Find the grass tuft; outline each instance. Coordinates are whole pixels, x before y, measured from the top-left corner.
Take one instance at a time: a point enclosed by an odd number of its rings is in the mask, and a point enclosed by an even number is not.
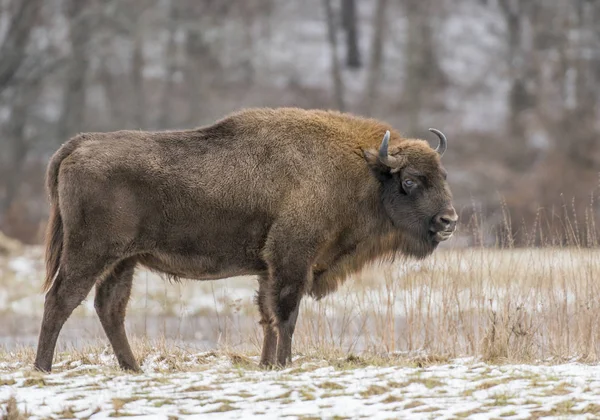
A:
[[[0,418],[3,420],[24,420],[28,419],[30,415],[27,411],[23,411],[23,412],[19,410],[17,402],[14,396],[11,396],[8,400],[5,406],[0,413]]]

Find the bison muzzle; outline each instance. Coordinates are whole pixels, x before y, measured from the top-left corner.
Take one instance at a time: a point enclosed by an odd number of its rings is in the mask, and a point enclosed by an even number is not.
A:
[[[457,216],[440,158],[448,146],[445,135],[431,128],[440,140],[436,150],[423,140],[403,138],[386,123],[337,112],[283,108],[242,110],[210,125],[191,130],[154,132],[130,131],[80,134],[66,142],[53,156],[48,166],[47,183],[51,206],[46,245],[45,304],[35,363],[37,370],[50,371],[57,338],[66,319],[96,285],[95,308],[121,368],[139,371],[138,364],[130,348],[123,323],[135,267],[140,265],[173,277],[208,280],[254,274],[258,279],[257,303],[264,332],[261,366],[284,366],[291,358],[291,346],[301,298],[307,294],[317,299],[336,290],[341,281],[371,261],[400,254],[422,258],[433,252],[440,242],[448,239],[455,230]]]

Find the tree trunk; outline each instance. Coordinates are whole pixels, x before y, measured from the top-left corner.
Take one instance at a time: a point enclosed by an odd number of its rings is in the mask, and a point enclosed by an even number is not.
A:
[[[331,74],[333,82],[335,102],[337,109],[343,112],[346,108],[344,98],[344,87],[342,75],[338,57],[338,48],[333,11],[331,4],[331,0],[323,0],[325,9],[328,39],[330,45],[331,67]]]
[[[365,98],[364,99],[364,114],[368,116],[372,115],[374,106],[377,100],[379,83],[381,76],[381,70],[383,58],[384,35],[386,27],[386,22],[385,15],[388,3],[388,0],[377,0],[375,8],[375,13],[373,19],[373,37],[371,43],[371,54],[367,77]]]
[[[171,126],[171,121],[172,103],[171,98],[174,93],[174,76],[177,70],[177,58],[176,53],[177,45],[175,41],[175,35],[179,15],[175,5],[175,0],[171,0],[169,18],[167,25],[168,33],[168,43],[164,58],[166,71],[164,87],[162,91],[162,97],[159,117],[158,129],[165,129]]]
[[[508,98],[509,114],[509,126],[510,134],[513,138],[524,140],[526,128],[523,123],[521,117],[523,113],[533,105],[533,95],[528,88],[528,69],[531,59],[528,55],[523,46],[524,28],[525,21],[530,18],[530,11],[527,5],[519,1],[511,0],[499,0],[499,4],[506,23],[507,31],[507,61],[509,78],[511,85]]]
[[[17,72],[26,56],[25,52],[30,36],[32,29],[36,27],[35,23],[42,5],[42,0],[22,0],[17,2],[17,8],[11,20],[3,42],[0,48],[0,93],[11,84],[13,78]]]
[[[88,69],[88,62],[87,53],[89,45],[90,35],[90,21],[89,17],[82,14],[85,7],[84,2],[77,0],[69,0],[66,5],[67,9],[67,14],[70,24],[70,31],[69,36],[72,52],[70,61],[68,65],[62,109],[61,117],[58,125],[58,130],[57,137],[63,141],[74,134],[80,131],[84,126],[86,96],[85,85],[85,80]]]
[[[438,60],[435,42],[434,13],[437,9],[435,0],[404,0],[407,26],[405,53],[405,78],[403,96],[403,103],[408,117],[407,128],[407,134],[415,135],[422,130],[420,118],[421,112],[428,102],[432,101],[446,85],[446,79]]]
[[[532,160],[531,151],[527,141],[526,111],[534,107],[535,103],[535,96],[531,88],[536,82],[533,70],[536,65],[534,57],[526,51],[524,38],[525,34],[525,26],[534,14],[531,9],[536,3],[527,3],[516,0],[497,0],[506,24],[507,32],[506,36],[507,50],[506,62],[508,69],[508,79],[510,86],[507,100],[508,110],[508,131],[512,141],[518,146],[508,152],[508,163],[514,171],[527,171]]]
[[[358,29],[356,7],[356,0],[342,0],[342,14],[343,26],[346,33],[346,65],[350,68],[360,68],[362,64],[361,59],[360,51],[358,43]]]
[[[422,59],[423,41],[420,36],[421,22],[420,6],[416,3],[420,0],[410,0],[405,3],[407,20],[407,28],[405,58],[405,77],[403,101],[407,111],[408,120],[407,131],[409,135],[415,134],[419,129],[422,104],[423,91],[423,64]]]
[[[139,21],[134,31],[134,43],[132,59],[132,81],[134,93],[134,113],[133,118],[136,129],[142,129],[146,128],[144,119],[145,111],[145,105],[143,83],[143,71],[144,67],[143,50],[143,37],[142,28]]]
[[[8,142],[8,158],[5,163],[6,167],[3,172],[5,171],[6,175],[3,179],[5,193],[0,203],[0,222],[1,222],[18,194],[25,162],[31,146],[29,141],[26,137],[25,130],[30,108],[37,96],[40,88],[40,80],[28,84],[24,84],[15,90],[12,102],[11,118],[6,128],[6,135]]]

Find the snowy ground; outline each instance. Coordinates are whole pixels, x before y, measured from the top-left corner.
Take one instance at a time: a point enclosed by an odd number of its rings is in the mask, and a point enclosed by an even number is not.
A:
[[[470,358],[452,360],[446,363],[419,367],[401,361],[370,365],[362,359],[331,361],[297,358],[292,367],[281,371],[263,371],[256,369],[256,359],[213,353],[188,355],[176,370],[166,357],[149,355],[145,360],[143,374],[128,374],[115,370],[112,356],[105,356],[104,364],[86,363],[80,360],[60,363],[53,374],[41,375],[17,363],[0,363],[0,405],[6,406],[9,398],[14,397],[20,411],[34,418],[88,418],[97,419],[120,416],[136,416],[140,418],[295,418],[434,418],[438,419],[459,418],[537,418],[541,417],[596,418],[600,413],[600,367],[573,363],[551,366],[537,365],[488,365]]]

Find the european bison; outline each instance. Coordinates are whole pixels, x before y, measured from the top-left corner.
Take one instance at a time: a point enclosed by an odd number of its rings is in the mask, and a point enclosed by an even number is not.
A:
[[[190,130],[157,132],[125,131],[81,134],[67,141],[53,156],[48,166],[47,179],[51,210],[46,247],[45,307],[34,367],[50,372],[57,337],[65,321],[96,284],[95,308],[122,369],[140,370],[126,337],[124,319],[135,267],[140,265],[175,277],[210,280],[242,275],[258,275],[257,303],[264,332],[261,366],[284,366],[291,358],[291,345],[301,298],[308,294],[318,299],[335,290],[345,277],[373,260],[398,253],[423,258],[454,233],[457,217],[440,158],[448,146],[444,134],[431,128],[441,141],[435,151],[424,140],[404,139],[386,123],[337,112],[286,108],[242,110],[208,126]]]

